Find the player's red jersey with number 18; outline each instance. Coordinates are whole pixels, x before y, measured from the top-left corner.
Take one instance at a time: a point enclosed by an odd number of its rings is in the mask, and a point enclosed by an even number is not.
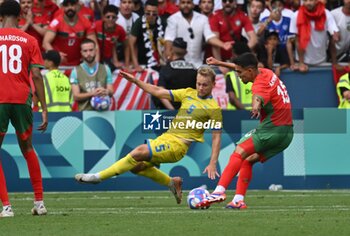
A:
[[[269,69],[265,69],[259,68],[260,74],[256,78],[253,84],[252,89],[253,95],[257,95],[263,99],[263,107],[261,113],[261,118],[260,122],[267,125],[278,126],[291,125],[293,124],[292,119],[291,102],[286,88],[282,81]]]
[[[39,47],[36,39],[21,30],[13,28],[3,28],[0,32],[0,103],[22,104],[31,103],[31,97],[30,84],[29,77],[30,67],[36,66],[41,67],[43,62]]]

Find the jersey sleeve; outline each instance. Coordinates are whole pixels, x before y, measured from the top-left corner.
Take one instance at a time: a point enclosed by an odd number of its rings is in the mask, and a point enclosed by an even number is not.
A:
[[[332,36],[335,32],[339,32],[339,29],[332,14],[328,11],[330,10],[326,10],[326,14],[327,26],[327,30]]]
[[[79,83],[77,77],[77,73],[76,68],[73,68],[71,72],[70,76],[69,80],[70,78],[70,82],[71,84],[75,84],[77,85]]]
[[[159,77],[158,84],[156,84],[160,87],[162,87],[167,88],[166,84],[167,86],[166,76],[167,78],[166,68],[164,67],[162,67],[159,72]]]
[[[32,49],[32,53],[30,59],[30,67],[35,67],[44,68],[43,64],[44,64],[41,52],[36,39],[32,39],[34,40],[31,40]]]
[[[292,34],[298,34],[297,22],[298,11],[296,12],[292,15],[290,24],[289,28],[289,32]]]
[[[139,19],[135,21],[131,28],[130,36],[131,35],[135,36],[133,37],[138,37],[139,33],[142,32],[142,25],[141,25],[142,23],[140,17]]]
[[[260,81],[262,82],[258,82],[254,84],[253,83],[252,91],[253,95],[255,95],[259,97],[263,100],[262,104],[263,106],[267,104],[270,100],[270,91],[271,89],[268,83],[264,83],[264,81]]]
[[[177,30],[176,31],[177,26],[176,21],[176,15],[171,15],[173,16],[168,17],[167,22],[167,26],[165,30],[165,34],[164,39],[168,41],[172,41],[176,38],[176,34]]]
[[[181,102],[186,96],[187,93],[188,95],[188,89],[178,89],[174,90],[169,90],[170,94],[171,97],[174,102]]]
[[[113,84],[113,81],[112,74],[111,70],[108,65],[105,65],[105,69],[106,69],[107,76],[106,80],[107,84]]]
[[[121,26],[117,25],[117,31],[119,35],[118,40],[120,42],[124,42],[126,39],[126,33],[125,31]]]
[[[242,19],[243,23],[243,26],[246,32],[250,32],[255,30],[254,29],[252,22],[249,20],[248,16],[244,15],[243,15]]]
[[[211,29],[208,18],[207,17],[203,17],[203,21],[202,24],[204,24],[204,28],[203,32],[204,36],[206,42],[210,39],[216,36],[215,35],[215,34]]]
[[[262,23],[263,23],[270,17],[267,16],[265,17],[264,17],[259,21]]]
[[[217,14],[219,13],[214,13],[212,17],[209,18],[209,22],[211,30],[214,32],[219,32],[219,27],[218,18]]]
[[[96,27],[95,23],[90,23],[89,19],[88,21],[87,19],[85,24],[86,30],[86,35],[95,34],[96,28]]]
[[[234,92],[232,82],[230,76],[228,74],[225,76],[226,88],[226,93],[233,92]]]
[[[60,26],[60,21],[56,18],[54,19],[53,19],[50,23],[48,27],[48,30],[52,31],[56,33],[57,33]]]

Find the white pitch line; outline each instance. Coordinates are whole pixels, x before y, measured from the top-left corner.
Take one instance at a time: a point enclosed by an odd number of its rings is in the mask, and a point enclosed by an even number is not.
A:
[[[346,205],[334,205],[324,206],[326,205],[318,206],[309,205],[307,206],[300,206],[296,205],[290,206],[268,206],[264,205],[266,206],[254,206],[248,209],[248,212],[250,209],[257,210],[262,210],[262,211],[271,209],[274,210],[311,210],[309,209],[316,210],[331,210],[346,209],[350,209],[350,206]],[[83,207],[79,207],[81,208],[56,208],[54,209],[63,210],[70,210],[70,212],[75,211],[127,211],[125,210],[134,211],[148,211],[150,207],[113,207],[103,208],[101,207],[97,208],[91,207],[87,208]],[[152,207],[153,210],[176,210],[182,207],[180,206],[176,207]],[[216,206],[214,209],[217,210]]]
[[[136,193],[165,193],[169,191],[165,190],[153,191],[146,190],[142,190],[144,191],[78,191],[50,192],[45,192],[45,195],[49,195],[62,194],[60,195],[67,194],[87,194],[85,193],[92,194],[125,194],[125,192]],[[277,192],[299,193],[339,193],[350,194],[350,190],[348,189],[344,189],[316,190],[290,190],[284,189]],[[263,190],[247,190],[251,193],[250,194],[254,195],[258,192],[270,192],[270,191],[262,189]],[[31,192],[13,192],[9,193],[14,195],[18,194],[33,195],[33,193]],[[185,193],[191,191],[189,190],[184,190]]]
[[[126,215],[133,214],[189,214],[200,214],[203,212],[220,212],[220,214],[229,214],[236,213],[245,214],[254,213],[285,212],[289,212],[287,213],[296,212],[294,213],[301,212],[316,212],[323,211],[327,212],[336,210],[337,211],[349,211],[350,208],[340,208],[332,210],[332,209],[294,209],[251,209],[241,211],[224,209],[206,210],[187,210],[189,211],[177,210],[166,211],[148,210],[126,211],[127,210],[119,211],[91,211],[91,209],[87,209],[84,215],[90,214],[92,215],[101,214],[99,215],[108,214]],[[80,215],[82,212],[75,212],[69,211],[71,212],[59,211],[50,211],[48,215]]]
[[[175,198],[169,194],[169,196],[123,196],[117,197],[119,196],[107,197],[100,197],[96,196],[90,197],[89,196],[85,197],[61,197],[53,199],[54,198],[45,198],[45,202],[54,201],[54,202],[57,201],[76,200],[105,200],[124,199],[166,199],[170,199]],[[24,198],[18,198],[12,199],[15,201],[31,201],[34,199],[31,197],[26,197]]]
[[[170,199],[174,197],[169,194],[169,196],[141,196],[143,195],[137,196],[109,196],[109,197],[93,195],[93,196],[79,197],[75,197],[75,196],[70,197],[64,196],[66,197],[51,198],[47,198],[44,200],[49,201],[56,201],[77,200],[112,200],[117,199],[115,200],[122,199],[156,199]],[[248,192],[247,197],[248,199],[259,198],[259,197],[264,198],[279,198],[283,197],[296,198],[322,197],[326,198],[329,197],[335,198],[338,197],[345,197],[350,196],[350,192],[349,194],[279,194],[259,195],[249,194]],[[23,198],[15,198],[12,200],[19,201],[31,201],[34,199],[31,197],[25,197]],[[103,195],[103,193],[100,194]]]

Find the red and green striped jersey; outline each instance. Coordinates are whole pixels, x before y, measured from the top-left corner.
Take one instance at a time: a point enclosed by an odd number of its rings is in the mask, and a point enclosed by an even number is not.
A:
[[[286,88],[282,81],[269,69],[264,69],[260,68],[259,70],[260,72],[253,83],[252,90],[253,95],[256,95],[262,98],[263,102],[262,106],[260,122],[263,124],[277,126],[292,125],[292,117],[291,104],[289,96]]]

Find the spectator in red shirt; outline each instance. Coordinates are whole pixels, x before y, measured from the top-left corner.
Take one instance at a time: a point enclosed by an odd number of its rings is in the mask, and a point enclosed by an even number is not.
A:
[[[32,0],[22,0],[20,1],[21,11],[21,15],[20,19],[19,24],[20,29],[24,31],[34,37],[38,42],[40,46],[41,46],[44,34],[46,33],[46,29],[49,22],[47,17],[37,17],[37,15],[34,15],[32,9],[33,4]],[[40,51],[43,51],[42,47]]]
[[[59,9],[59,8],[56,3],[55,3],[50,0],[33,0],[33,4],[32,11],[34,16],[38,18],[42,18],[43,20],[44,21],[51,22],[54,17],[54,15]]]
[[[179,10],[178,6],[174,4],[171,0],[158,0],[158,13],[161,18],[166,19],[171,15],[179,11]]]
[[[65,0],[62,2],[64,14],[60,15],[51,22],[46,33],[44,37],[43,44],[43,48],[46,50],[50,50],[54,49],[60,52],[61,60],[61,65],[74,66],[80,64],[80,44],[85,38],[89,38],[94,41],[97,42],[94,28],[89,21],[85,18],[77,14],[78,6],[78,0]]]
[[[78,15],[79,15],[87,19],[92,23],[95,21],[94,11],[90,8],[85,6],[84,4],[80,3],[77,6],[77,11]],[[54,18],[56,18],[60,15],[65,13],[64,12],[63,8],[61,8],[55,13]],[[61,0],[62,4],[63,5],[65,1],[63,1]]]
[[[251,22],[244,12],[237,8],[236,0],[222,0],[223,8],[224,9],[216,11],[213,15],[209,20],[212,31],[218,36],[220,40],[224,42],[235,41],[242,41],[242,29],[244,28],[247,34],[248,38],[248,45],[252,50],[257,43],[257,37],[255,33]],[[232,56],[231,50],[221,50],[221,59],[225,61],[230,59]]]
[[[124,50],[124,55],[126,55],[126,50],[128,49],[128,45],[125,31],[120,25],[116,24],[116,22],[118,15],[118,8],[113,5],[107,5],[103,11],[103,15],[102,20],[97,21],[95,24],[95,30],[100,50],[100,61],[105,63],[110,66],[111,70],[113,71],[117,68],[121,68],[122,64],[120,60],[118,60],[117,51],[117,43],[123,44]],[[125,65],[127,69],[130,65]],[[129,58],[125,61],[129,62]]]

